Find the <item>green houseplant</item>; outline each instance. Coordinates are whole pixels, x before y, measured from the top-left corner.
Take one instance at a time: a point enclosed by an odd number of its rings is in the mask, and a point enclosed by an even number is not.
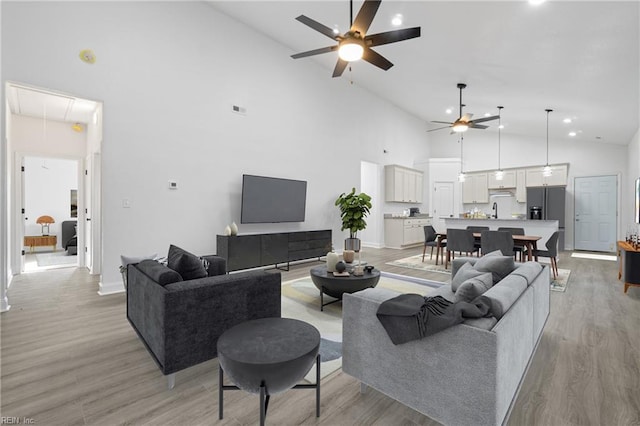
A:
[[[365,218],[370,212],[372,205],[370,196],[364,193],[357,194],[354,187],[350,193],[343,193],[336,199],[335,204],[340,210],[342,222],[341,230],[349,230],[349,238],[345,240],[345,249],[349,250],[360,251],[360,241],[357,237],[357,232],[365,229],[367,224]]]

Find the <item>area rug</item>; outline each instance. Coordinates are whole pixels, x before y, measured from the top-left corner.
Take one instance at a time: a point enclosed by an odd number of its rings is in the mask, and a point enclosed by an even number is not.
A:
[[[320,332],[321,336],[320,352],[321,356],[321,377],[327,376],[340,368],[342,361],[342,303],[338,302],[325,306],[323,311],[320,311],[320,293],[309,276],[301,279],[285,282],[282,286],[282,317],[298,319],[314,325]],[[419,284],[415,282],[398,279],[398,275],[391,276],[382,276],[376,288],[384,288],[403,293],[414,293],[424,295],[443,283],[423,281],[429,285]],[[315,383],[315,368],[312,368],[305,378],[310,383]],[[325,295],[325,302],[335,299]]]
[[[36,254],[36,259],[38,267],[52,266],[63,265],[73,265],[77,264],[78,260],[77,255],[68,255],[66,251],[58,251],[60,252],[46,253],[40,253]]]
[[[425,256],[425,260],[426,261],[422,262],[422,254],[413,256],[389,262],[385,264],[389,265],[432,272],[437,272],[441,273],[450,274],[451,273],[450,269],[445,269],[443,264],[435,265],[435,254],[433,259],[429,259],[429,255]]]
[[[550,290],[560,292],[565,292],[568,284],[571,271],[567,269],[558,269],[558,274],[557,279],[553,280],[553,275],[550,267],[549,269],[551,277],[551,285]]]
[[[617,261],[617,256],[613,255],[591,254],[593,253],[579,253],[573,252],[575,253],[572,253],[571,257],[578,258],[584,258],[589,259],[600,260]]]

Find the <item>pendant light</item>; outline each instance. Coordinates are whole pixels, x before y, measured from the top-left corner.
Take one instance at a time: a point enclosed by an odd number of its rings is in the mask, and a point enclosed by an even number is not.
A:
[[[463,135],[460,135],[460,141],[459,139],[460,147],[460,172],[458,176],[458,181],[462,183],[465,182],[466,177],[463,171]]]
[[[549,165],[549,159],[548,161],[549,155],[549,113],[553,111],[552,109],[546,109],[547,116],[546,131],[546,164],[543,169],[542,175],[545,177],[549,177],[552,175],[552,171]]]
[[[503,180],[504,176],[504,172],[501,168],[501,163],[500,159],[501,153],[501,126],[502,128],[501,121],[501,109],[503,109],[503,106],[498,106],[498,118],[499,122],[498,129],[498,169],[495,173],[495,179],[499,181]]]

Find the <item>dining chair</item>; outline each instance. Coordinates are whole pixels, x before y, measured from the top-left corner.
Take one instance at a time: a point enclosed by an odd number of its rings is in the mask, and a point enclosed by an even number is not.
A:
[[[507,231],[485,231],[487,230],[481,232],[481,250],[483,255],[490,253],[497,250],[500,250],[504,256],[514,256],[514,241],[511,233]]]
[[[497,230],[500,231],[505,231],[510,232],[512,236],[515,235],[525,235],[524,228],[510,227],[498,227]],[[524,258],[525,247],[518,245],[514,245],[514,260],[519,252],[520,263]]]
[[[432,225],[427,225],[422,228],[424,228],[425,240],[423,250],[422,261],[423,263],[426,252],[427,247],[431,247],[430,259],[432,259],[434,246],[439,249],[436,253],[436,264],[438,259],[438,255],[442,255],[442,259],[444,262],[444,247],[446,247],[446,241],[441,241],[438,244],[437,238],[437,234]]]
[[[474,233],[480,233],[483,231],[489,230],[491,229],[487,226],[467,226],[467,228],[466,229],[471,231]],[[478,250],[481,250],[481,242],[477,241],[476,240],[475,245]]]
[[[558,270],[557,265],[557,246],[559,234],[559,231],[555,231],[548,240],[545,245],[548,250],[542,250],[534,249],[533,253],[535,261],[537,262],[539,256],[544,257],[549,257],[551,262],[552,270],[554,279],[557,279]]]
[[[473,253],[479,254],[479,250],[475,245],[475,239],[471,230],[463,229],[447,229],[447,254],[445,262],[445,269],[447,268],[449,261],[455,257],[455,251],[469,255]]]

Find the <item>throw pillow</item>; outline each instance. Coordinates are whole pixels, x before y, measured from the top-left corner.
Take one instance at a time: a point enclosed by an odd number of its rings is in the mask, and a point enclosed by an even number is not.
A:
[[[492,280],[492,274],[487,272],[478,276],[470,278],[460,285],[454,297],[454,303],[462,301],[465,302],[471,302],[491,288],[493,283]]]
[[[451,284],[451,290],[455,293],[461,284],[471,278],[476,277],[484,273],[475,269],[471,263],[467,262],[459,268],[456,274],[452,279]]]
[[[176,282],[182,281],[182,278],[179,273],[153,260],[146,259],[138,263],[137,268],[157,283],[162,286]]]
[[[147,256],[129,256],[121,255],[121,263],[123,267],[125,267],[129,264],[135,264],[140,262],[144,260],[150,259],[152,260],[156,258],[158,253],[154,253],[154,254]]]
[[[511,273],[515,268],[515,263],[512,256],[502,256],[499,250],[497,252],[493,252],[483,256],[475,263],[474,267],[477,271],[486,272],[491,272],[493,276],[493,284],[495,284]]]
[[[180,274],[183,280],[188,280],[206,277],[208,274],[199,257],[192,254],[174,245],[170,245],[168,256],[168,264],[167,266]]]

